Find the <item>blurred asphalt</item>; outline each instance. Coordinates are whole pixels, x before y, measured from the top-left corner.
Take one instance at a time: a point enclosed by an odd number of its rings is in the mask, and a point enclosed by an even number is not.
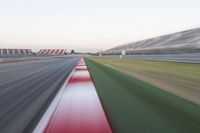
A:
[[[165,61],[178,62],[193,63],[200,63],[200,53],[186,53],[182,54],[157,54],[141,55],[143,54],[139,55],[128,55],[124,57],[126,58],[130,58],[131,60],[131,58],[148,60],[152,60]]]
[[[76,64],[79,59],[78,57],[66,57],[64,58],[59,58],[44,60],[33,61],[25,62],[21,62],[5,64],[0,64],[0,133],[20,133],[24,132],[27,133],[32,131],[35,126],[42,116],[48,106],[49,105],[61,86]]]

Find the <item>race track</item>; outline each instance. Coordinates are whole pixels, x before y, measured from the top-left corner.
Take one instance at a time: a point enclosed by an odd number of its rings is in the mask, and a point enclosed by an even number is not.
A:
[[[18,133],[25,132],[27,133],[32,131],[37,123],[44,113],[44,112],[54,97],[61,86],[76,64],[79,59],[78,57],[72,57],[70,58],[53,58],[53,59],[24,62],[13,63],[5,64],[0,64],[0,132],[5,133]]]
[[[131,59],[149,60],[162,61],[178,62],[187,63],[200,63],[200,53],[184,53],[182,54],[148,54],[150,55],[146,54],[148,55],[143,54],[139,55],[141,54],[135,55],[128,55],[124,56],[124,58]]]

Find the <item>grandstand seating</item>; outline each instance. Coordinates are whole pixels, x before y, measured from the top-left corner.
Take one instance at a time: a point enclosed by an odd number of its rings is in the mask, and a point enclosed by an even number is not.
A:
[[[30,50],[32,49],[12,49],[0,48],[0,57],[16,57],[20,56],[18,57],[25,56],[31,56],[35,54]]]
[[[0,48],[0,57],[18,57],[33,56],[53,56],[60,55],[64,55],[68,54],[68,51],[65,49],[42,49],[38,51],[40,52],[35,53],[30,50],[32,49],[12,49]]]
[[[174,53],[193,53],[200,52],[200,28],[195,28],[197,29],[193,29],[175,33],[157,37],[144,40],[130,43],[121,45],[115,47],[102,52],[102,54],[109,55],[121,54],[122,49],[123,50],[126,50],[126,53],[129,54],[155,54]]]
[[[67,49],[42,49],[36,54],[39,55],[47,56],[52,55],[66,55],[68,53]]]

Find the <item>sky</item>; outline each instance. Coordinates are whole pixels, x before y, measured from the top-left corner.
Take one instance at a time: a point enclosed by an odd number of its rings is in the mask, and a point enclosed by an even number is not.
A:
[[[30,48],[34,49],[47,48],[62,48],[73,49],[83,51],[88,51],[105,50],[121,44],[137,41],[183,30],[200,27],[200,0],[0,0],[0,48]]]

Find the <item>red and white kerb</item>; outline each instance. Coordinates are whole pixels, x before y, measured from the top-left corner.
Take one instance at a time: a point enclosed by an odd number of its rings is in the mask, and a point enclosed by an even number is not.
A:
[[[101,104],[95,88],[93,82],[89,73],[86,65],[83,59],[81,59],[77,65],[74,72],[69,80],[68,84],[65,86],[63,94],[59,102],[57,107],[54,112],[44,132],[47,133],[111,133],[112,131],[109,124],[104,111]]]

